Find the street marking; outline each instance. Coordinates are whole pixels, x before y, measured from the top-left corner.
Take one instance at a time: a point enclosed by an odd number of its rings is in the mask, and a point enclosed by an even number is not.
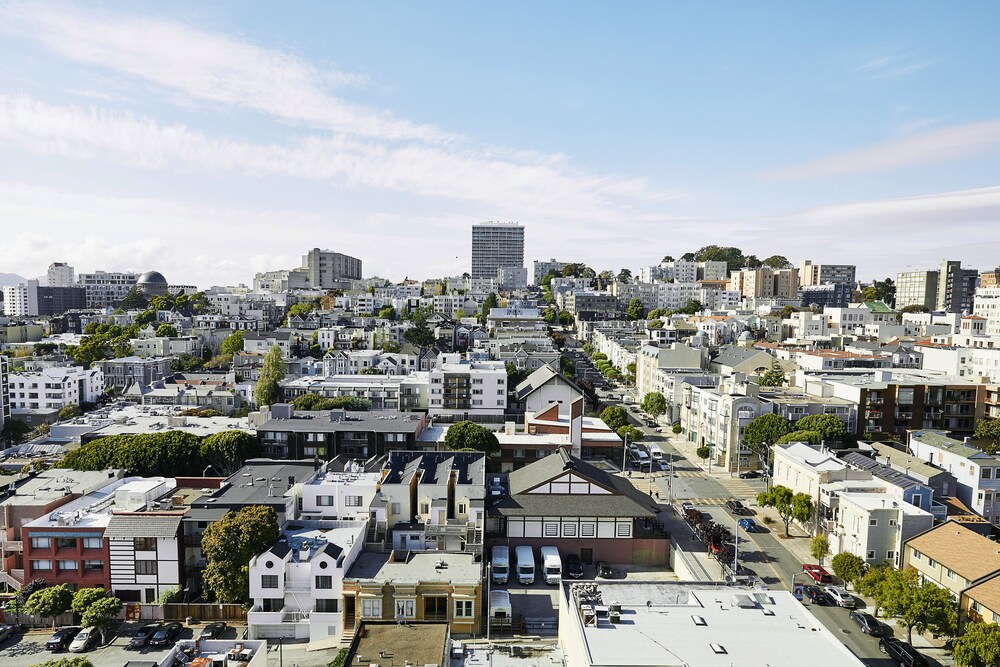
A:
[[[791,590],[789,586],[785,582],[774,566],[771,558],[760,546],[754,539],[751,534],[744,531],[744,536],[755,546],[757,551],[762,554],[767,556],[768,560],[765,564],[771,569],[781,586],[787,590]]]

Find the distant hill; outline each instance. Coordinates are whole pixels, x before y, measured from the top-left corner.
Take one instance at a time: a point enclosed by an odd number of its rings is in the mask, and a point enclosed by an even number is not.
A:
[[[26,283],[27,279],[17,274],[9,273],[0,273],[0,287],[15,285],[19,283]]]

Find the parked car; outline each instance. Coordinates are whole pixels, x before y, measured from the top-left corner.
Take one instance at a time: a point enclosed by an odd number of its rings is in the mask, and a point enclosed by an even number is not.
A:
[[[225,622],[212,622],[204,627],[198,637],[199,640],[212,639],[217,639],[229,628]]]
[[[879,645],[880,651],[884,653],[890,658],[903,667],[926,667],[928,663],[924,657],[919,653],[908,643],[893,638],[885,637],[881,637]]]
[[[13,626],[4,624],[5,625],[0,625],[0,642],[6,641],[9,638],[14,634],[14,630]]]
[[[182,630],[181,624],[176,622],[172,622],[164,625],[153,634],[149,641],[150,646],[162,647],[167,646],[174,642],[179,636]]]
[[[730,500],[726,502],[726,507],[732,512],[737,515],[743,515],[745,512],[745,507],[740,501],[736,500]]]
[[[97,642],[99,638],[99,631],[94,627],[88,627],[80,631],[69,645],[68,650],[71,652],[85,652],[91,649]]]
[[[581,561],[579,555],[575,554],[568,554],[566,557],[565,567],[568,576],[572,578],[579,579],[583,577],[584,573]]]
[[[597,576],[601,578],[610,578],[613,572],[611,566],[607,561],[599,560],[596,565]]]
[[[125,648],[128,649],[139,649],[148,646],[150,640],[155,633],[161,629],[162,623],[152,623],[143,626],[135,633]]]
[[[695,509],[693,504],[687,501],[685,501],[681,503],[681,507],[682,513]]]
[[[762,532],[758,524],[751,518],[743,518],[738,521],[739,527],[744,529],[746,532],[751,533]]]
[[[821,566],[814,564],[803,564],[803,571],[817,583],[826,584],[831,584],[833,581],[832,576]]]
[[[863,632],[874,637],[881,637],[883,633],[883,629],[881,623],[870,614],[858,611],[852,611],[850,614],[851,619],[855,621]]]
[[[838,606],[846,608],[853,608],[855,605],[855,598],[843,588],[835,586],[826,586],[824,590],[827,594]]]
[[[740,479],[756,479],[761,477],[760,471],[754,470],[749,471],[744,471],[738,474]]]
[[[82,628],[78,626],[71,626],[57,629],[45,644],[45,648],[50,651],[57,651],[66,650],[70,644]]]
[[[825,605],[831,605],[834,603],[821,588],[811,585],[805,585],[803,589],[804,596],[813,604],[822,606]]]

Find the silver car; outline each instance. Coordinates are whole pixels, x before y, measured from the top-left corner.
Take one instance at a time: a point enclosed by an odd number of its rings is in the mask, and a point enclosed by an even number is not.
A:
[[[855,600],[851,594],[847,592],[845,588],[834,586],[827,586],[823,589],[827,594],[838,606],[846,608],[853,608],[855,605]]]

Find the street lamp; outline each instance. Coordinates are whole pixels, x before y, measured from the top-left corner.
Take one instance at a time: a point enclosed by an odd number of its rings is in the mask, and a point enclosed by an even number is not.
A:
[[[491,619],[491,602],[490,598],[491,594],[491,579],[492,563],[487,561],[486,570],[487,593],[486,606],[487,610],[486,619],[486,637],[488,644],[490,641]]]

